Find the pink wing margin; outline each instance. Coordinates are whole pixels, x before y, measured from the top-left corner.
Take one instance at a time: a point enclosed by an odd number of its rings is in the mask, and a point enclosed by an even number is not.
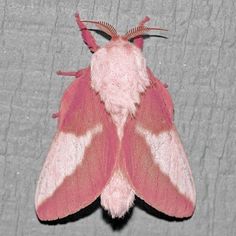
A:
[[[153,75],[148,69],[149,76],[153,86],[147,89],[145,93],[141,96],[141,101],[134,119],[130,118],[126,124],[124,132],[124,136],[122,142],[122,150],[121,165],[124,173],[135,191],[136,195],[156,209],[170,216],[180,217],[178,218],[189,217],[194,213],[196,198],[195,188],[192,175],[186,155],[175,127],[173,123],[173,105],[167,90]]]
[[[117,152],[118,142],[115,128],[109,116],[106,112],[99,96],[90,88],[90,69],[88,68],[78,73],[80,77],[73,81],[64,94],[61,103],[59,114],[58,130],[51,145],[49,152],[40,175],[36,190],[35,203],[36,212],[40,220],[55,220],[76,212],[93,202],[101,193],[111,176],[115,165],[115,156]]]

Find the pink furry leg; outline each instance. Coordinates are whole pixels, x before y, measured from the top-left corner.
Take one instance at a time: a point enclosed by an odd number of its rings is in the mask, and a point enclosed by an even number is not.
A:
[[[142,36],[140,36],[134,39],[134,44],[139,48],[142,50],[143,46],[143,43],[144,41]],[[144,24],[150,20],[150,18],[146,16],[139,24],[138,26],[144,26]]]
[[[70,76],[79,77],[80,76],[80,72],[79,71],[77,72],[71,72],[57,71],[57,73],[56,71],[57,75],[62,76]],[[61,113],[57,112],[52,114],[52,118],[55,119],[59,117],[61,115],[59,114]]]
[[[97,51],[99,48],[99,47],[96,43],[95,39],[94,38],[87,28],[81,20],[79,15],[77,12],[75,15],[76,21],[82,33],[82,35],[84,42],[88,45],[89,49],[93,52]]]
[[[81,76],[82,72],[81,71],[73,72],[58,71],[57,72],[56,71],[57,75],[62,76],[73,76],[77,78]]]
[[[58,118],[60,114],[59,113],[58,111],[57,113],[53,113],[52,116],[53,120],[54,119]]]

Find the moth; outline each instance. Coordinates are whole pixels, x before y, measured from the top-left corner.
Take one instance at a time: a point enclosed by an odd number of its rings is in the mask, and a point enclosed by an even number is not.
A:
[[[143,34],[151,30],[164,30],[159,28],[153,28],[145,26],[149,18],[145,17],[137,27],[131,29],[124,35],[119,35],[114,27],[104,21],[81,21],[79,14],[75,14],[76,21],[81,31],[83,39],[93,53],[90,64],[87,68],[74,72],[58,72],[59,75],[76,77],[66,90],[61,100],[59,112],[52,116],[58,119],[58,127],[39,178],[37,185],[35,200],[35,206],[37,215],[40,220],[47,221],[65,217],[76,212],[92,203],[100,196],[100,201],[103,208],[108,211],[112,218],[123,217],[132,206],[136,195],[154,208],[170,216],[181,218],[191,216],[195,210],[196,196],[194,183],[188,160],[173,121],[173,103],[166,87],[157,79],[146,65],[146,61],[142,53],[143,43]],[[110,36],[111,40],[102,47],[98,46],[93,36],[84,23],[93,23],[101,30]]]

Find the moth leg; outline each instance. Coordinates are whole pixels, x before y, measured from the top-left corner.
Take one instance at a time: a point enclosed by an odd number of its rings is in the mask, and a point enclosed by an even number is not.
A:
[[[142,50],[143,49],[143,45],[144,41],[142,36],[138,36],[138,37],[134,39],[134,44],[139,48]],[[139,24],[138,26],[144,26],[146,22],[147,22],[151,19],[150,18],[146,16]]]
[[[80,17],[78,13],[75,14],[76,21],[81,31],[82,35],[82,37],[84,41],[87,45],[90,50],[90,51],[94,52],[98,50],[99,48],[99,47],[96,43],[96,42],[94,38],[87,28],[81,20]]]
[[[60,112],[55,112],[57,113],[53,113],[52,116],[53,119],[58,118],[60,114],[58,113]]]
[[[80,75],[80,71],[74,72],[70,72],[60,71],[55,72],[58,74],[56,75],[63,76],[70,76],[79,77]]]

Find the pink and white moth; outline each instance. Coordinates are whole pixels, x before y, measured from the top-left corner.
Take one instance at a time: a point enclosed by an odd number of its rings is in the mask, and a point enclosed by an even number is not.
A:
[[[163,29],[146,27],[145,23],[150,19],[145,17],[138,26],[130,30],[125,35],[119,36],[114,27],[103,21],[82,21],[76,13],[76,21],[82,33],[83,39],[93,53],[90,66],[77,72],[58,72],[59,75],[68,76],[75,76],[75,79],[65,92],[62,98],[59,112],[54,114],[54,118],[58,118],[58,127],[39,178],[36,191],[35,201],[36,213],[40,220],[47,221],[65,217],[76,212],[92,203],[100,196],[101,204],[109,213],[112,218],[121,217],[131,208],[136,195],[154,208],[168,215],[181,218],[191,216],[195,210],[196,195],[193,179],[187,158],[173,121],[173,104],[166,87],[157,79],[146,65],[145,59],[142,53],[143,41],[142,35],[149,30],[161,30]],[[99,47],[84,23],[93,23],[101,30],[110,36],[111,40],[104,47]],[[133,44],[128,40],[133,39]]]

